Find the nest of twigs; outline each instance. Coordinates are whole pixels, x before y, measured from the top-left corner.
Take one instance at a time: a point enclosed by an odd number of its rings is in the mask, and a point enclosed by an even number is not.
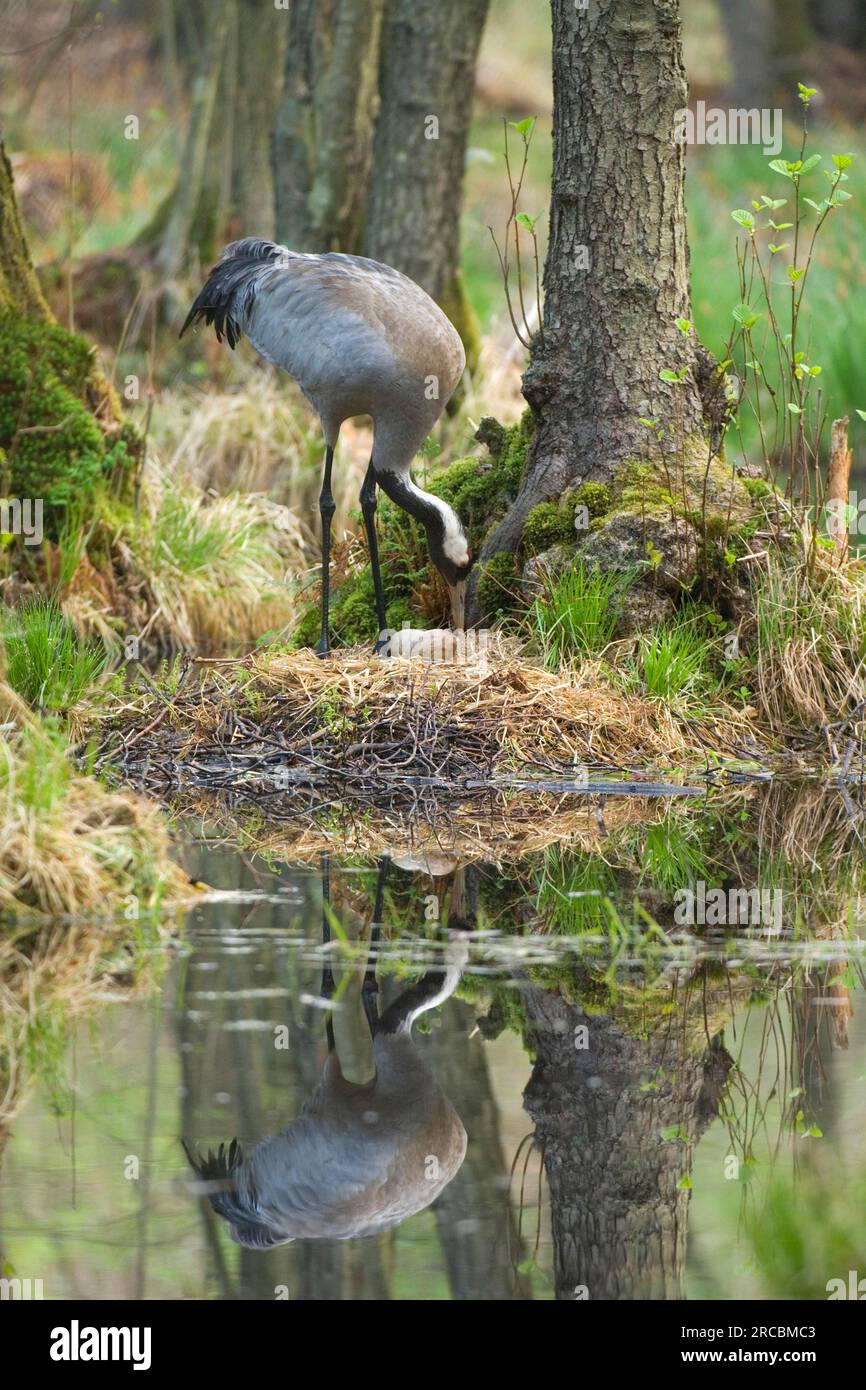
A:
[[[270,796],[294,797],[300,806],[346,803],[383,808],[433,801],[439,806],[503,789],[561,793],[599,790],[594,778],[658,768],[685,770],[706,764],[709,753],[735,759],[760,756],[757,731],[742,717],[696,719],[680,717],[663,702],[627,696],[613,689],[592,663],[576,673],[554,673],[528,665],[505,652],[486,665],[428,665],[398,657],[384,661],[353,649],[323,661],[307,651],[254,656],[234,662],[191,663],[178,687],[169,692],[148,683],[101,712],[102,759],[112,761],[126,780],[163,800],[178,792],[254,788],[263,814],[271,818]]]

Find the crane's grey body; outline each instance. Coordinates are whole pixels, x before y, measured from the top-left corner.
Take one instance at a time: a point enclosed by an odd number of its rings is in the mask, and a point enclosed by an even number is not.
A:
[[[249,306],[237,322],[262,357],[291,374],[320,416],[327,443],[334,445],[343,420],[369,414],[378,430],[384,429],[392,446],[400,444],[406,468],[457,386],[466,364],[460,336],[432,299],[406,276],[375,261],[340,254],[302,255],[281,248],[282,255],[256,272],[250,287]],[[374,459],[392,467],[400,462],[391,454],[384,455],[374,448]]]
[[[419,286],[394,269],[369,259],[335,253],[303,254],[258,238],[248,238],[228,245],[192,308],[182,330],[201,317],[232,345],[244,334],[263,358],[292,375],[320,417],[327,446],[325,477],[320,505],[323,519],[323,644],[327,651],[327,570],[331,516],[330,467],[341,424],[352,416],[369,415],[374,423],[374,447],[362,502],[377,590],[380,627],[384,616],[372,519],[376,484],[425,525],[433,559],[451,589],[463,586],[472,558],[460,521],[448,505],[415,485],[410,473],[411,460],[435,424],[460,380],[466,363],[461,339],[445,314]]]
[[[429,1206],[457,1173],[465,1157],[468,1137],[460,1118],[412,1041],[411,1030],[416,1017],[452,996],[468,959],[469,945],[465,932],[451,934],[444,955],[444,970],[432,972],[405,990],[372,1025],[353,975],[334,1009],[344,1016],[317,1088],[298,1116],[279,1133],[264,1139],[245,1157],[237,1140],[202,1158],[185,1149],[214,1209],[230,1223],[232,1238],[246,1247],[264,1249],[296,1239],[349,1239],[381,1232]],[[370,1044],[368,1071],[363,1062],[362,1033]],[[384,879],[381,870],[376,915],[381,908]]]
[[[406,1033],[376,1035],[372,1046],[377,1077],[368,1088],[345,1082],[336,1052],[329,1054],[319,1086],[299,1117],[279,1133],[260,1142],[234,1173],[236,1210],[246,1217],[247,1229],[236,1232],[241,1239],[256,1226],[262,1243],[279,1243],[294,1239],[350,1239],[383,1231],[427,1207],[454,1176],[465,1158],[467,1137],[459,1117]]]

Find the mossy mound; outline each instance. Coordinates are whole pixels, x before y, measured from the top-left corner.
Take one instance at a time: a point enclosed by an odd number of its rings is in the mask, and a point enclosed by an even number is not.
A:
[[[705,445],[703,454],[698,453],[674,460],[666,467],[661,461],[645,459],[628,460],[619,467],[610,485],[608,513],[641,513],[646,510],[660,509],[689,521],[703,534],[712,531],[719,533],[733,532],[753,517],[754,503],[747,488],[731,467],[718,458],[708,460]]]
[[[531,509],[525,520],[522,535],[523,549],[527,555],[534,555],[546,550],[555,545],[574,541],[574,511],[567,506],[552,502],[541,502]]]
[[[136,431],[120,425],[118,406],[109,387],[96,366],[92,350],[85,339],[52,322],[29,320],[8,313],[0,315],[0,450],[5,456],[1,491],[8,495],[41,499],[45,507],[44,524],[47,535],[55,535],[64,509],[74,505],[80,515],[86,516],[99,492],[109,485],[118,493],[128,491],[141,451]]]

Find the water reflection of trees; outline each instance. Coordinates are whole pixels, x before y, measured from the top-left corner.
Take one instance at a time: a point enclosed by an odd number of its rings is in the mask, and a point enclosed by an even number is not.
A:
[[[458,1299],[543,1296],[550,1290],[529,1268],[535,1244],[535,1182],[542,1158],[557,1298],[682,1297],[685,1288],[688,1227],[699,1144],[715,1118],[725,1131],[724,1155],[737,1158],[738,1180],[726,1185],[731,1227],[763,1293],[821,1298],[826,1280],[862,1264],[864,1183],[838,1156],[837,1136],[853,1102],[841,1094],[837,1056],[849,1039],[852,992],[864,986],[856,932],[861,888],[860,829],[844,800],[813,787],[799,793],[742,791],[699,814],[672,809],[617,828],[584,852],[553,846],[509,864],[475,863],[462,872],[461,905],[477,929],[470,969],[429,1035],[418,1040],[469,1132],[468,1157],[406,1249],[393,1229],[360,1242],[304,1241],[263,1254],[229,1245],[220,1219],[202,1202],[203,1292],[225,1298],[273,1298],[280,1287],[301,1299],[384,1299],[411,1293],[419,1261],[435,1249],[442,1289]],[[269,899],[201,909],[178,973],[176,1036],[182,1074],[179,1131],[205,1144],[233,1134],[254,1141],[298,1111],[317,1085],[326,1051],[320,960],[304,947],[320,930],[319,874],[265,866],[253,856],[202,856],[198,876],[225,889],[257,890]],[[68,1072],[55,1010],[74,1013],[93,983],[132,986],[131,954],[100,962],[93,935],[66,927],[47,932],[45,945],[3,976],[19,1031],[14,1049],[0,1050],[0,1074],[10,1102],[17,1098],[29,1062],[51,1088]],[[435,953],[451,901],[455,876],[440,872],[432,880],[420,862],[393,873],[379,972],[388,999],[424,970],[414,945]],[[739,884],[780,888],[784,903],[784,934],[676,928],[671,907],[676,889],[698,877],[725,888]],[[534,1064],[525,1099],[535,1144],[521,1232],[521,1166],[529,1152],[505,1137],[486,1044],[507,1028],[519,1035]],[[350,863],[338,876],[335,910],[346,918],[370,916],[376,873]],[[142,1184],[138,1260],[143,1288],[149,1193]],[[44,1011],[27,1017],[25,980],[37,970]],[[272,1029],[289,1026],[289,1050],[274,1049]],[[509,1193],[509,1169],[516,1156],[521,1164]],[[576,1030],[586,1027],[587,1047],[575,1046]],[[712,1288],[717,1297],[731,1294],[723,1279]]]

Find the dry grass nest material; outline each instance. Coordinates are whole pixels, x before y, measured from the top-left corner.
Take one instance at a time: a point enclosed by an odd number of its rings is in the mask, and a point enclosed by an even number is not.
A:
[[[577,673],[554,673],[529,665],[504,650],[485,665],[428,665],[402,658],[378,659],[368,651],[348,650],[323,661],[307,651],[258,655],[235,662],[210,663],[200,683],[187,677],[173,694],[149,688],[128,695],[102,712],[104,756],[111,757],[130,780],[156,795],[191,786],[236,785],[239,780],[273,782],[284,791],[313,782],[339,786],[342,795],[371,802],[401,786],[428,787],[462,796],[470,786],[515,776],[560,777],[590,765],[614,769],[704,765],[708,751],[732,758],[761,755],[758,729],[734,710],[716,717],[686,718],[663,703],[617,692],[592,662]]]

